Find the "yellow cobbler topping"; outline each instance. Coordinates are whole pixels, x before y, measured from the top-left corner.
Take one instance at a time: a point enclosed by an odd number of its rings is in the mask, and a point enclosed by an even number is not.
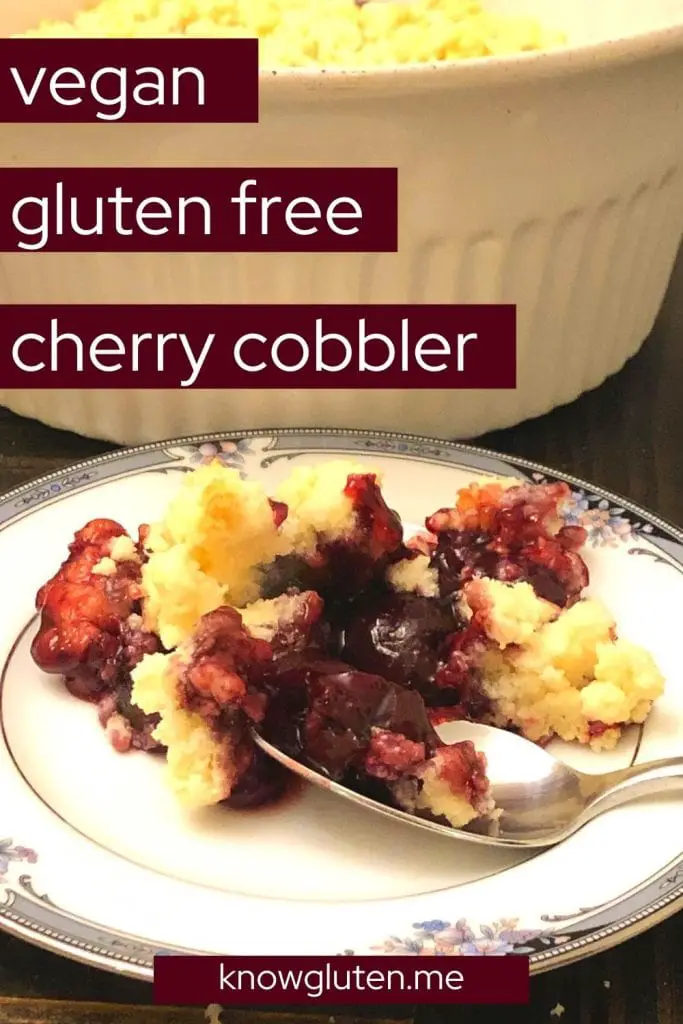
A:
[[[166,648],[175,647],[189,635],[201,616],[225,603],[241,606],[259,595],[259,568],[289,549],[275,525],[267,495],[260,484],[242,480],[237,470],[225,468],[217,461],[187,474],[160,521],[151,525],[145,544],[149,557],[141,572],[145,596],[144,612],[145,628],[157,632]]]
[[[616,625],[612,616],[597,600],[585,597],[572,607],[561,611],[538,597],[527,582],[509,584],[483,578],[466,586],[463,603],[482,615],[487,634],[500,649],[484,656],[484,689],[494,706],[493,723],[502,727],[515,726],[532,742],[554,737],[586,744],[596,751],[614,748],[627,724],[644,722],[664,688],[664,679],[649,652],[616,635]]]
[[[494,56],[552,48],[563,44],[565,38],[528,17],[487,12],[476,0],[373,0],[360,4],[352,0],[103,0],[77,14],[71,22],[44,21],[26,36],[137,37],[258,37],[260,41],[260,66],[266,68],[318,66],[350,68],[456,60]]]

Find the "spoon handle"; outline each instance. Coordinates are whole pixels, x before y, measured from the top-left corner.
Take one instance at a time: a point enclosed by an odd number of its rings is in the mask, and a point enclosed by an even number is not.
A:
[[[580,818],[581,825],[599,814],[632,800],[643,797],[658,795],[668,792],[683,792],[683,757],[679,756],[633,766],[600,776],[601,787]]]
[[[627,768],[618,770],[598,776],[602,790],[611,789],[620,783],[639,778],[655,776],[665,778],[683,774],[683,756],[677,756],[633,765]]]

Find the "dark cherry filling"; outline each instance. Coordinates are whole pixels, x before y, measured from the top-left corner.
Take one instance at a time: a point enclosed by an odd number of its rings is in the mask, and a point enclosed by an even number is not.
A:
[[[415,595],[389,592],[369,595],[351,607],[346,628],[343,632],[341,651],[342,657],[360,670],[380,675],[400,685],[418,690],[428,702],[434,703],[438,690],[435,679],[450,636],[464,625],[454,611],[451,600],[436,600]]]
[[[478,663],[489,642],[476,623],[466,624],[456,612],[450,599],[433,599],[410,594],[384,593],[369,596],[352,608],[342,638],[342,656],[359,669],[381,675],[400,685],[418,690],[427,706],[432,723],[464,718],[483,719],[490,711],[490,702],[482,691]]]
[[[108,730],[113,744],[121,751],[133,748],[157,751],[161,747],[151,735],[158,722],[157,716],[146,716],[131,701],[131,671],[144,655],[162,650],[158,638],[139,628],[141,605],[141,560],[116,562],[112,575],[94,574],[93,569],[108,553],[112,540],[128,535],[120,524],[106,518],[91,521],[75,534],[67,558],[55,575],[38,592],[36,606],[41,616],[40,626],[31,646],[32,658],[44,672],[63,676],[68,690],[77,698],[97,703],[101,722]],[[138,557],[142,560],[142,546],[139,540],[137,547]]]
[[[355,542],[358,547],[362,547],[374,562],[395,551],[401,546],[403,538],[403,528],[399,516],[387,506],[374,474],[355,474],[349,476],[344,492],[346,496],[352,499],[357,521]]]
[[[588,723],[588,733],[591,739],[601,737],[606,732],[611,729],[621,729],[627,724],[623,722],[607,724],[601,721],[593,721]]]
[[[315,591],[323,598],[329,613],[333,616],[336,605],[342,604],[383,578],[388,564],[404,555],[403,529],[399,516],[386,505],[374,474],[351,474],[343,493],[352,500],[356,523],[350,534],[341,540],[329,542],[321,538],[315,553],[306,559],[296,555],[288,555],[276,559],[266,572],[263,587],[264,597],[276,597],[292,586],[303,591]]]
[[[273,521],[276,529],[280,527],[288,517],[288,507],[285,503],[277,501],[273,499],[268,499],[273,515]]]
[[[177,677],[177,693],[180,706],[199,714],[222,731],[236,722],[242,722],[245,705],[257,718],[261,713],[262,704],[253,690],[261,679],[272,658],[272,648],[268,642],[250,635],[243,626],[241,615],[232,607],[224,606],[206,614],[200,620],[193,636],[191,650],[185,657]]]
[[[249,727],[249,721],[259,721],[264,714],[265,696],[259,688],[273,655],[271,644],[248,633],[244,628],[240,614],[231,607],[221,607],[203,616],[195,632],[190,653],[177,677],[178,694],[181,706],[198,713],[211,724],[217,736],[230,739],[234,749],[234,767],[237,772],[237,780],[228,799],[224,803],[229,806],[242,809],[272,802],[285,791],[289,774],[284,768],[264,755],[252,742]],[[301,628],[309,628],[312,620],[308,618],[301,622]]]
[[[555,533],[550,532],[549,523],[561,503],[570,496],[568,485],[559,484],[521,485],[504,491],[495,484],[483,487],[474,486],[461,494],[456,509],[443,509],[427,519],[426,526],[433,538],[431,564],[437,571],[441,596],[456,594],[466,582],[480,575],[507,582],[524,581],[531,583],[539,596],[561,607],[567,607],[574,603],[588,584],[588,570],[578,551],[585,541],[585,529],[574,526],[563,526]]]
[[[100,723],[106,731],[113,746],[122,753],[132,749],[145,751],[151,753],[165,753],[165,748],[152,736],[160,720],[160,715],[146,715],[131,700],[132,681],[129,674],[122,674],[120,681],[112,691],[101,697],[98,703],[98,715]]]
[[[262,683],[268,695],[267,711],[260,727],[261,734],[291,757],[359,793],[398,808],[413,807],[422,786],[422,773],[428,764],[454,795],[461,795],[477,806],[488,792],[484,759],[469,742],[444,747],[430,722],[425,704],[417,690],[407,688],[379,675],[362,671],[312,648],[283,656],[273,662]],[[418,811],[423,817],[434,817],[428,809]]]
[[[223,803],[227,806],[236,809],[245,809],[264,806],[278,800],[287,791],[291,778],[290,773],[278,762],[270,758],[252,744],[250,748],[251,757],[248,766],[244,769],[230,795]]]
[[[355,788],[379,778],[389,779],[401,763],[406,769],[413,761],[417,750],[428,755],[440,746],[440,742],[428,719],[422,699],[417,692],[406,689],[378,675],[362,672],[315,649],[282,657],[274,663],[265,681],[269,699],[266,714],[260,729],[264,737],[293,757],[336,781],[345,783]],[[386,774],[377,770],[386,736],[391,738],[387,764],[391,769]],[[370,756],[371,770],[366,770],[365,761]]]

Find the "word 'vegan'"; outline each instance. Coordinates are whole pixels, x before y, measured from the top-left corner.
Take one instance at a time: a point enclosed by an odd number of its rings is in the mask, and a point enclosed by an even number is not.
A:
[[[10,67],[9,72],[24,105],[31,108],[42,89],[47,89],[52,100],[60,106],[78,106],[88,93],[102,109],[95,116],[101,121],[117,121],[125,117],[130,105],[151,107],[168,105],[176,107],[189,102],[192,91],[191,100],[198,107],[204,106],[206,101],[206,85],[203,73],[195,66],[171,67],[169,76],[159,68],[150,66],[133,69],[109,66],[98,69],[86,80],[84,73],[74,67],[61,67],[48,76],[48,68],[41,66],[30,81],[26,81],[19,67]],[[131,89],[131,75],[135,82]]]

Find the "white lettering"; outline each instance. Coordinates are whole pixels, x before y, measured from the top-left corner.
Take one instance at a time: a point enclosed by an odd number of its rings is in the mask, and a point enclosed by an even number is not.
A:
[[[328,208],[326,217],[329,228],[337,234],[345,236],[356,234],[359,230],[357,226],[346,229],[338,226],[335,221],[340,218],[361,220],[363,216],[362,208],[356,200],[350,197],[340,197],[332,201]],[[336,209],[342,204],[348,204],[351,208],[350,212]]]
[[[235,197],[231,197],[230,202],[239,205],[239,235],[246,235],[246,203],[256,203],[258,199],[254,196],[246,196],[246,189],[257,184],[256,179],[247,179],[242,181],[239,191],[239,195]]]
[[[133,202],[132,198],[123,194],[123,190],[121,186],[117,186],[114,192],[114,195],[107,198],[107,202],[114,209],[114,216],[115,232],[122,236],[129,236],[133,234],[133,229],[125,227],[123,221],[124,206]]]
[[[204,76],[198,68],[191,66],[180,68],[173,68],[172,75],[172,105],[177,106],[181,103],[180,90],[180,82],[183,77],[187,75],[195,78],[197,85],[197,97],[196,102],[198,106],[205,106],[206,100],[205,94],[206,90]]]
[[[378,970],[369,970],[366,976],[366,982],[371,991],[380,991],[385,987],[386,983],[383,972]]]
[[[265,991],[272,991],[278,984],[278,978],[274,971],[267,970],[260,971],[257,979],[258,989]]]
[[[82,73],[78,69],[70,67],[66,67],[59,70],[52,75],[50,86],[50,94],[54,100],[64,106],[77,105],[82,102],[81,97],[76,97],[68,98],[59,94],[65,90],[81,89],[85,88],[85,79]],[[70,75],[73,81],[59,81],[66,76],[67,80]]]
[[[10,73],[16,84],[22,99],[25,105],[30,106],[33,104],[41,84],[47,72],[46,67],[41,67],[34,80],[32,88],[27,92],[22,78],[17,68],[12,66]]]
[[[317,999],[321,997],[324,991],[323,974],[322,970],[314,969],[306,972],[304,979],[304,984],[310,997]],[[300,983],[300,979],[294,987],[298,988]],[[285,987],[289,987],[288,983]]]
[[[351,331],[344,333],[324,330],[324,317],[317,317],[300,333],[284,332],[274,337],[251,331],[234,339],[228,334],[221,339],[224,345],[231,346],[233,361],[238,370],[251,375],[275,370],[291,376],[305,370],[319,374],[338,374],[350,368],[354,372],[377,374],[391,370],[395,374],[444,372],[455,360],[457,351],[460,373],[464,370],[466,344],[479,336],[475,334],[458,334],[451,344],[445,335],[435,332],[426,333],[410,341],[408,320],[401,324],[402,340],[398,342],[398,324],[386,333],[369,331],[366,318],[359,318]],[[49,319],[50,330],[45,334],[24,333],[13,342],[12,358],[16,366],[24,372],[81,373],[90,369],[109,374],[126,369],[134,373],[151,371],[177,377],[176,387],[186,388],[196,385],[207,366],[210,353],[218,335],[212,332],[201,337],[183,331],[167,333],[132,332],[126,337],[106,331],[83,338],[76,333],[61,329],[58,317]],[[31,342],[45,346],[40,350],[30,349]]]
[[[18,242],[16,247],[28,251],[36,251],[42,249],[47,242],[49,236],[48,227],[48,200],[43,197],[36,197],[28,196],[15,203],[12,212],[12,225],[24,237],[37,237],[36,243]],[[32,205],[38,210],[39,216],[38,223],[32,227],[26,225],[20,215],[24,210],[28,210]]]
[[[295,218],[312,218],[320,219],[321,215],[321,210],[318,204],[312,199],[305,197],[300,197],[291,201],[288,205],[285,212],[285,222],[289,230],[299,235],[306,235],[315,234],[318,230],[316,226],[306,227],[299,227],[293,222]],[[308,204],[310,209],[297,211],[296,208],[299,204],[303,205]]]
[[[419,339],[415,347],[415,360],[422,369],[428,372],[441,372],[447,368],[447,363],[443,362],[434,367],[429,365],[424,361],[428,357],[450,356],[451,350],[449,342],[441,334],[426,334]],[[431,341],[437,342],[437,347],[426,348],[426,344]]]
[[[153,340],[153,335],[148,332],[132,334],[132,360],[131,367],[133,372],[138,372],[139,368],[139,348],[143,341]]]
[[[97,335],[88,343],[74,333],[60,330],[58,318],[51,318],[49,337],[34,333],[23,334],[14,341],[12,349],[12,360],[17,367],[24,372],[30,373],[48,369],[52,374],[67,370],[82,373],[87,366],[104,373],[118,372],[124,368],[122,357],[126,357],[133,372],[138,372],[140,368],[140,346],[146,342],[154,341],[156,346],[156,369],[160,374],[167,370],[166,346],[172,343],[180,347],[189,366],[188,374],[178,382],[181,388],[194,386],[205,363],[216,336],[213,332],[195,346],[187,333],[162,334],[140,333],[133,334],[130,341],[130,355],[126,341],[117,334],[106,332]],[[49,361],[29,362],[24,353],[24,344],[31,341],[49,345]],[[108,361],[118,357],[114,363]]]
[[[261,203],[261,235],[268,235],[269,226],[268,221],[270,206],[282,203],[282,197],[278,196],[274,197],[262,198]]]
[[[185,380],[181,381],[181,387],[189,387],[193,385],[199,375],[215,339],[216,335],[213,333],[208,334],[199,354],[196,358],[187,334],[180,333],[179,337],[192,370],[190,377]]]
[[[95,72],[90,83],[90,90],[93,97],[101,106],[114,107],[114,111],[110,114],[100,111],[95,115],[99,120],[112,121],[120,120],[125,114],[127,110],[127,99],[126,94],[127,72],[126,68],[104,67]],[[109,78],[113,77],[115,88],[118,82],[118,90],[114,96],[109,96],[100,91],[100,83]]]
[[[366,318],[360,319],[359,344],[359,370],[362,372],[368,371],[373,372],[382,372],[392,365],[396,352],[394,343],[385,335],[380,333],[374,333],[366,334]],[[375,365],[368,362],[366,355],[367,346],[370,341],[377,341],[384,345],[387,352],[386,360],[380,365]]]
[[[262,335],[253,333],[241,336],[236,343],[234,347],[234,355],[235,361],[241,369],[247,372],[259,372],[266,368],[266,362],[262,362],[255,366],[245,362],[242,357],[242,349],[247,342],[252,340],[262,344],[267,343],[267,338]]]
[[[273,344],[271,351],[271,357],[273,362],[276,367],[284,372],[292,373],[297,372],[305,366],[309,357],[309,351],[308,344],[300,335],[292,333],[286,333],[279,336]],[[281,360],[279,355],[281,346],[288,341],[293,341],[298,345],[301,350],[302,354],[299,362],[292,366],[288,366]]]
[[[331,231],[338,235],[346,236],[358,233],[359,226],[345,227],[338,224],[337,220],[361,220],[364,214],[359,203],[350,197],[339,197],[331,201],[323,213],[320,204],[313,198],[306,196],[298,196],[287,202],[280,196],[260,196],[248,193],[249,188],[258,191],[258,180],[253,178],[242,180],[237,195],[231,197],[229,201],[239,207],[239,235],[244,236],[247,232],[247,223],[246,210],[247,204],[258,205],[260,215],[256,233],[266,237],[274,228],[273,207],[285,205],[282,214],[284,225],[290,233],[300,236],[310,236],[318,233],[323,219]],[[317,220],[317,224],[303,223]]]
[[[179,203],[178,226],[178,233],[183,237],[186,233],[186,210],[193,205],[199,205],[203,213],[203,232],[205,236],[210,236],[212,231],[211,208],[209,203],[205,198],[197,196],[180,197]]]
[[[236,973],[234,969],[226,973],[224,965],[222,963],[220,966],[220,982],[219,982],[221,990],[227,988],[233,991],[237,991],[237,990],[231,980]]]
[[[179,237],[185,236],[191,227],[199,227],[205,236],[210,236],[212,228],[212,210],[209,202],[201,196],[177,197],[174,204],[162,197],[153,195],[137,200],[125,193],[122,186],[116,186],[109,196],[84,197],[67,193],[62,180],[54,184],[54,196],[26,196],[14,203],[12,210],[12,224],[20,240],[16,241],[17,248],[29,251],[36,251],[49,247],[52,238],[72,235],[105,237],[111,233],[123,237],[130,237],[138,232],[148,236],[158,236],[176,232]],[[199,221],[192,225],[187,225],[193,210],[199,210]],[[161,226],[158,221],[170,222]]]
[[[45,342],[45,338],[39,334],[27,333],[16,339],[12,347],[12,359],[15,365],[21,370],[25,372],[35,372],[44,369],[46,365],[44,362],[37,364],[28,364],[23,361],[20,355],[20,351],[24,343],[32,340],[42,344]]]
[[[322,319],[316,318],[316,333],[315,346],[316,360],[315,367],[316,371],[331,372],[338,372],[346,368],[349,364],[353,356],[353,350],[349,341],[345,336],[334,333],[321,333],[322,329]],[[333,365],[325,361],[324,347],[331,341],[340,343],[344,350],[344,357],[342,362]]]
[[[464,350],[467,343],[471,340],[477,340],[479,335],[475,333],[471,333],[466,335],[458,334],[457,347],[457,368],[458,372],[463,372],[464,368]]]
[[[97,111],[96,116],[99,120],[116,121],[125,117],[129,106],[129,77],[126,67],[107,67],[96,70],[88,80],[79,69],[72,67],[58,68],[49,75],[46,66],[39,69],[32,82],[27,83],[16,66],[8,69],[25,107],[33,105],[46,79],[47,90],[52,100],[60,106],[75,106],[81,104],[88,93],[103,110]],[[146,66],[130,71],[135,81],[130,94],[130,103],[141,107],[162,106],[167,102],[167,94],[170,93],[170,105],[178,107],[185,98],[200,107],[206,106],[206,83],[202,71],[192,66],[170,68],[170,85],[167,89],[167,75],[161,68]],[[82,95],[72,95],[76,90]]]
[[[171,206],[163,199],[156,197],[150,197],[141,201],[136,211],[136,224],[143,232],[149,235],[160,235],[168,233],[169,228],[166,226],[155,228],[150,227],[146,222],[147,219],[160,218],[169,219],[173,216]],[[161,207],[161,209],[149,209],[155,205]]]
[[[109,333],[103,333],[95,338],[92,342],[89,349],[89,357],[91,362],[96,369],[105,372],[115,372],[121,370],[123,364],[119,362],[112,365],[106,365],[101,362],[101,357],[112,356],[118,356],[125,355],[125,345],[122,339],[116,335]],[[110,341],[113,347],[100,349],[100,345]]]
[[[67,340],[73,342],[76,354],[75,359],[75,370],[80,373],[84,370],[84,360],[83,341],[75,334],[68,332],[59,333],[58,318],[52,318],[50,322],[51,329],[50,346],[51,344],[50,363],[50,368],[51,372],[56,372],[59,368],[59,348],[62,342]]]
[[[154,105],[163,106],[165,99],[165,82],[163,74],[158,68],[152,67],[144,67],[137,70],[137,76],[147,75],[151,77],[151,81],[143,81],[138,83],[133,90],[133,101],[142,106],[152,106]],[[150,93],[150,98],[146,99],[143,94],[148,90]]]

